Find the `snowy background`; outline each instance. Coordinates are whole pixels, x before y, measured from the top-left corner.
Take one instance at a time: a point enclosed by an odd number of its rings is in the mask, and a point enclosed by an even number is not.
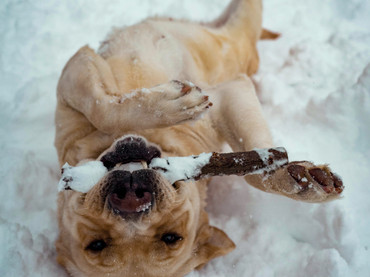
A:
[[[214,260],[199,272],[193,272],[188,276],[231,276],[288,277],[370,276],[370,36],[370,2],[365,0],[264,0],[264,26],[283,34],[278,41],[259,41],[261,64],[259,72],[255,77],[258,92],[277,145],[287,147],[291,160],[309,159],[319,163],[327,163],[342,176],[346,186],[343,199],[327,204],[306,204],[260,192],[246,185],[236,177],[216,179],[210,189],[209,210],[212,223],[225,230],[237,245],[237,249],[225,257]],[[52,0],[0,0],[0,176],[1,180],[0,209],[0,276],[67,276],[55,262],[54,242],[57,235],[56,206],[57,184],[59,173],[56,152],[53,146],[54,130],[55,88],[63,66],[79,47],[87,44],[96,49],[111,27],[133,24],[148,16],[164,15],[195,20],[207,20],[215,18],[227,4],[229,0],[150,0],[130,1],[70,0],[66,1]]]

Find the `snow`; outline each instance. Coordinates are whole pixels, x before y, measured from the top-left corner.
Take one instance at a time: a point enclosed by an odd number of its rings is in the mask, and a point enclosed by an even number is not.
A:
[[[194,86],[195,88],[195,83],[194,85],[191,81],[185,80],[184,83],[185,84],[193,88]]]
[[[193,179],[198,176],[201,172],[201,168],[209,162],[212,155],[212,153],[202,153],[196,156],[180,157],[155,158],[150,163],[149,167],[154,169],[161,173],[165,179],[167,179],[171,184],[181,180],[189,180]]]
[[[269,158],[275,156],[271,154],[271,152],[267,149],[252,149],[259,155],[265,166],[264,168],[258,169],[257,169],[249,174],[262,174],[265,172],[270,172],[288,163],[288,159],[284,158],[285,159],[274,160],[270,165],[269,162]],[[281,152],[286,153],[286,150],[282,147],[274,147],[276,148],[272,148],[273,150]]]
[[[58,187],[59,192],[63,191],[67,189],[70,189],[84,193],[87,193],[94,185],[98,183],[100,179],[104,177],[107,172],[107,168],[103,164],[101,161],[90,161],[80,165],[74,167],[70,166],[67,162],[62,168],[62,176],[59,182]]]
[[[212,223],[226,232],[237,245],[236,250],[224,257],[213,260],[201,270],[187,275],[192,277],[209,276],[284,276],[289,277],[304,276],[355,276],[365,277],[370,275],[370,203],[369,199],[370,137],[370,2],[365,0],[304,1],[300,0],[265,0],[264,5],[264,26],[282,33],[280,40],[259,42],[261,67],[254,79],[263,108],[277,145],[286,147],[291,160],[307,159],[320,163],[329,163],[334,171],[340,174],[346,186],[342,200],[324,204],[308,204],[261,192],[247,185],[238,177],[215,178],[209,189],[208,209]],[[1,21],[0,28],[0,133],[0,171],[2,190],[0,199],[0,276],[68,276],[57,264],[54,244],[57,234],[56,206],[57,192],[56,188],[60,175],[56,152],[53,146],[54,130],[55,90],[58,78],[65,63],[79,47],[87,44],[96,49],[112,26],[130,25],[148,16],[158,14],[182,18],[205,20],[212,19],[227,5],[227,0],[178,1],[172,0],[113,1],[83,0],[18,1],[4,0],[0,4]]]

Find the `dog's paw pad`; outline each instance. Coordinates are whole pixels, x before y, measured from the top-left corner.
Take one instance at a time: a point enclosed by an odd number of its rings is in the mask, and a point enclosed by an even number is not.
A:
[[[312,177],[321,187],[326,193],[331,193],[335,192],[340,193],[342,192],[344,188],[343,183],[339,176],[338,176],[334,174],[328,170],[327,171],[323,169],[317,167],[308,170],[309,173]]]
[[[334,183],[331,177],[325,171],[320,168],[313,168],[308,170],[309,173],[312,177],[321,187],[326,193],[332,193],[334,190]]]
[[[334,173],[330,173],[332,178],[334,182],[334,187],[336,192],[339,194],[343,191],[344,187],[343,182],[339,176]]]
[[[333,174],[327,166],[308,166],[303,163],[301,164],[293,163],[288,166],[287,170],[291,177],[294,179],[301,189],[302,192],[308,190],[315,190],[319,193],[320,191],[325,194],[332,195],[343,193],[342,192],[344,188],[343,183],[340,177],[334,173]]]
[[[299,186],[304,189],[308,187],[309,183],[309,182],[306,176],[306,170],[304,166],[294,164],[289,166],[288,167],[287,169],[292,178],[296,181]]]

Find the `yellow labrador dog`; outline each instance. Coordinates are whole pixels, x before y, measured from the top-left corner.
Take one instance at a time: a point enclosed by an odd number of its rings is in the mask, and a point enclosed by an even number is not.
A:
[[[222,230],[210,226],[205,210],[207,181],[169,183],[160,173],[145,167],[153,158],[161,156],[184,156],[220,150],[225,141],[236,151],[272,147],[272,140],[249,76],[257,71],[259,62],[256,45],[259,38],[274,38],[274,34],[261,28],[262,5],[260,0],[233,0],[225,12],[213,23],[201,24],[162,18],[149,19],[130,27],[114,30],[102,44],[97,53],[87,46],[81,48],[68,62],[63,71],[57,88],[56,131],[55,143],[60,164],[80,165],[93,160],[101,160],[108,171],[88,192],[60,191],[58,201],[60,234],[56,244],[59,262],[72,276],[182,276],[202,266],[212,259],[232,251],[235,245]],[[250,175],[244,178],[249,184],[264,191],[281,194],[294,199],[310,202],[321,202],[337,198],[342,190],[341,181],[325,166],[316,166],[308,162],[293,162],[271,174]],[[136,168],[128,168],[135,161]]]

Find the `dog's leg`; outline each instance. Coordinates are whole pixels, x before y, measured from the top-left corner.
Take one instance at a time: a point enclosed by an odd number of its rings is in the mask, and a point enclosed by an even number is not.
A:
[[[271,136],[267,125],[263,117],[261,107],[250,79],[244,75],[231,82],[224,83],[209,91],[211,99],[214,104],[210,115],[213,126],[217,126],[216,128],[219,135],[230,144],[234,151],[246,151],[255,148],[268,148],[273,147]],[[339,177],[332,173],[326,165],[316,166],[312,163],[304,161],[301,162],[293,162],[272,173],[262,173],[258,175],[247,175],[245,178],[248,183],[257,188],[264,191],[283,195],[298,200],[309,202],[322,202],[337,198],[344,188]]]
[[[262,29],[262,0],[232,0],[229,5],[219,18],[208,24],[209,26],[219,28],[227,29],[227,32],[233,35],[238,36],[244,36],[246,33],[254,43],[258,41],[261,35]]]
[[[262,114],[262,110],[258,99],[255,93],[253,84],[249,78],[245,75],[240,75],[240,77],[233,81],[222,83],[209,91],[210,98],[214,105],[210,112],[211,120],[217,128],[218,133],[228,142],[234,151],[247,151],[256,148],[269,148],[273,147],[272,138],[267,124]]]
[[[262,32],[262,0],[232,0],[227,8],[219,18],[218,18],[207,25],[212,27],[217,28],[228,36],[234,39],[238,38],[234,41],[235,45],[239,44],[238,51],[238,61],[242,61],[244,65],[244,72],[249,76],[257,72],[259,64],[259,58],[256,46],[257,41],[260,39]]]
[[[83,114],[98,130],[110,134],[115,134],[130,131],[135,131],[149,128],[166,127],[196,118],[201,114],[211,105],[206,95],[197,87],[176,81],[172,81],[147,89],[134,90],[130,93],[121,92],[117,86],[110,67],[108,63],[91,49],[87,47],[83,47],[73,56],[64,69],[58,85],[58,98],[61,103]]]

